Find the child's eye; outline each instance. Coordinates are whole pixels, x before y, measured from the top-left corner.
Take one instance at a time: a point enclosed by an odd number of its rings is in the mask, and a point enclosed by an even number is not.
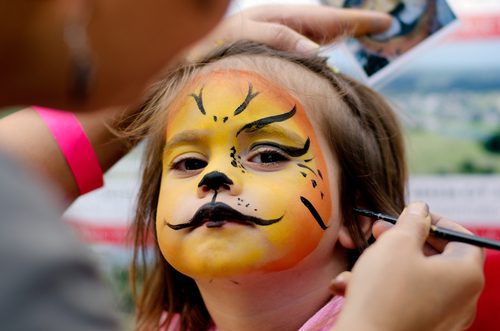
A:
[[[278,165],[290,160],[289,156],[283,151],[277,147],[273,146],[265,145],[257,145],[259,146],[254,146],[247,157],[248,162],[259,164],[266,166]]]
[[[195,171],[201,169],[202,169],[207,166],[207,161],[198,158],[192,157],[188,157],[178,160],[174,161],[171,166],[171,169],[182,171]]]
[[[250,162],[259,163],[275,163],[279,162],[286,161],[289,159],[276,151],[261,151],[249,159]]]

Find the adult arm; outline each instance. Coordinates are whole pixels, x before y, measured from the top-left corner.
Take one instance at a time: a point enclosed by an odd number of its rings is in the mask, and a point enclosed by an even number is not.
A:
[[[431,217],[425,204],[415,202],[407,207],[394,227],[381,235],[381,224],[377,225],[375,232],[379,237],[374,245],[368,248],[355,265],[351,273],[343,273],[335,283],[344,283],[346,301],[335,331],[351,330],[418,331],[426,330],[445,331],[462,330],[472,323],[475,314],[476,304],[484,284],[483,266],[484,258],[482,249],[470,245],[456,242],[450,242],[428,237],[431,223],[461,231],[467,232],[462,226],[440,217]],[[424,249],[426,241],[430,247]]]
[[[66,162],[63,155],[52,134],[37,112],[30,108],[26,108],[10,115],[0,120],[0,147],[18,159],[24,164],[31,167],[59,188],[68,204],[79,196],[79,191],[71,171]],[[91,143],[103,172],[107,171],[114,164],[131,148],[128,143],[122,139],[118,139],[109,127],[117,127],[124,113],[124,108],[115,108],[102,110],[97,112],[76,114],[77,118]]]

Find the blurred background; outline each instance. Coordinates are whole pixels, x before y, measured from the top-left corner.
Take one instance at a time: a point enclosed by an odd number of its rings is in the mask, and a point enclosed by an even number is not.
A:
[[[459,23],[439,39],[402,62],[374,87],[380,91],[394,104],[405,126],[411,177],[409,188],[409,200],[423,200],[429,203],[432,211],[462,223],[475,232],[496,239],[500,239],[500,0],[448,0],[449,4],[458,18]],[[129,319],[133,308],[128,289],[128,265],[131,255],[131,249],[125,238],[127,227],[133,215],[135,198],[138,186],[141,151],[140,145],[105,175],[105,187],[80,198],[68,209],[63,219],[72,225],[82,239],[89,244],[96,253],[115,293],[117,305],[124,314],[124,319]],[[242,0],[234,1],[230,8],[231,13],[253,5],[275,3],[308,3],[319,4],[319,1],[283,0],[279,1]],[[11,109],[0,113],[7,114]],[[339,64],[345,60],[340,57]]]

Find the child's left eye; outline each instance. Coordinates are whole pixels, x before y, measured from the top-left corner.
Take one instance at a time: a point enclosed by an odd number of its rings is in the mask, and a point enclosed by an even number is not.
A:
[[[281,154],[275,151],[262,151],[255,155],[249,159],[250,162],[259,163],[276,163],[286,161],[288,161],[288,158]]]
[[[258,145],[253,147],[247,157],[247,161],[251,163],[264,165],[265,166],[269,166],[281,164],[290,160],[290,158],[284,151],[279,148],[274,146],[264,145]]]

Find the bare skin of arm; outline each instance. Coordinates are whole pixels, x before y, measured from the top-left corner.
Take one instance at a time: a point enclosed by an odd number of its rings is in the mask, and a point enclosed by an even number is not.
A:
[[[10,115],[0,120],[0,147],[19,159],[25,164],[38,172],[50,182],[54,183],[61,191],[65,198],[66,203],[71,203],[79,196],[79,192],[71,172],[58,146],[51,133],[36,111],[30,108],[26,108]],[[76,115],[92,145],[102,169],[104,173],[115,164],[121,157],[127,153],[130,147],[126,141],[118,139],[108,127],[117,124],[123,113],[123,108],[114,108],[91,113],[80,113]]]

